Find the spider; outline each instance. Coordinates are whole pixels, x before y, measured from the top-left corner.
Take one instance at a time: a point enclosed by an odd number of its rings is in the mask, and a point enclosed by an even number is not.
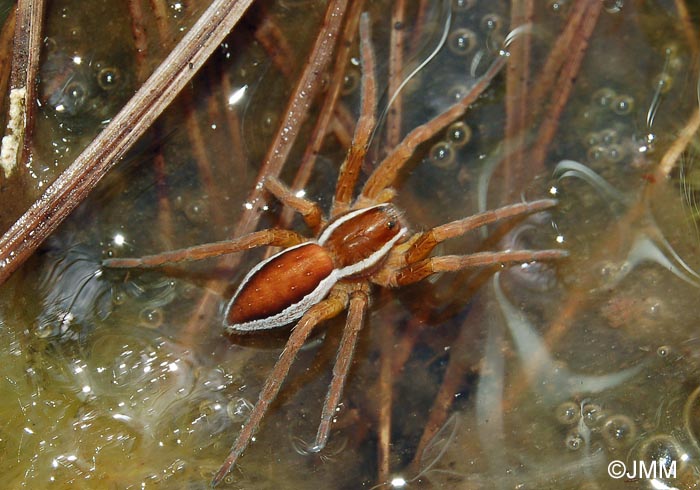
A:
[[[435,273],[476,267],[554,259],[566,256],[562,250],[527,250],[484,252],[467,255],[429,256],[437,244],[479,227],[504,219],[540,211],[554,206],[556,201],[549,199],[514,204],[451,222],[423,232],[412,233],[400,211],[392,202],[395,192],[391,186],[417,146],[430,138],[463,113],[486,88],[505,63],[505,56],[499,56],[466,96],[435,118],[412,131],[370,174],[358,196],[353,199],[354,190],[375,124],[376,89],[374,79],[374,56],[370,43],[368,16],[363,15],[360,24],[361,63],[363,68],[361,113],[347,157],[340,170],[329,218],[325,219],[318,204],[296,195],[277,178],[269,177],[264,184],[267,190],[283,204],[299,212],[316,237],[309,240],[294,231],[274,228],[255,232],[239,238],[136,258],[116,258],[104,260],[104,266],[112,268],[145,268],[224,255],[262,246],[279,246],[285,249],[259,263],[244,278],[225,309],[224,328],[235,333],[274,329],[297,321],[278,360],[266,380],[255,405],[235,441],[227,458],[212,480],[215,487],[229,472],[251,441],[270,405],[276,397],[296,355],[316,326],[348,309],[348,313],[314,443],[309,449],[313,452],[321,451],[326,445],[336,407],[340,401],[358,337],[370,299],[371,285],[393,288],[417,282]]]

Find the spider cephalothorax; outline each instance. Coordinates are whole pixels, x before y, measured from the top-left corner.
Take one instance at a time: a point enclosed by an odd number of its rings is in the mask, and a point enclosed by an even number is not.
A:
[[[478,227],[503,219],[535,212],[554,206],[556,202],[548,199],[515,204],[454,221],[423,232],[409,234],[407,226],[396,206],[391,203],[395,193],[391,188],[399,172],[418,145],[426,141],[463,113],[482,92],[504,64],[506,57],[499,57],[465,97],[434,119],[410,132],[370,174],[358,196],[353,200],[353,191],[375,122],[375,89],[371,79],[373,75],[373,56],[369,41],[367,16],[363,16],[360,27],[363,74],[362,113],[346,160],[340,169],[334,200],[327,222],[316,203],[299,197],[273,176],[265,180],[265,188],[284,204],[299,212],[316,235],[315,239],[307,239],[290,230],[278,229],[262,230],[233,240],[202,245],[145,257],[109,259],[103,265],[114,268],[151,267],[183,261],[201,259],[268,245],[285,247],[282,251],[261,262],[248,273],[227,305],[223,326],[231,332],[246,332],[276,328],[298,320],[278,360],[266,381],[248,420],[240,431],[228,457],[213,479],[213,486],[222,480],[249,444],[270,404],[275,398],[295,357],[315,326],[348,308],[348,315],[316,438],[311,450],[320,451],[326,444],[333,415],[340,399],[373,284],[384,287],[396,287],[417,282],[436,272],[459,270],[472,267],[553,259],[565,255],[561,250],[526,250],[483,252],[466,255],[430,256],[436,245]]]

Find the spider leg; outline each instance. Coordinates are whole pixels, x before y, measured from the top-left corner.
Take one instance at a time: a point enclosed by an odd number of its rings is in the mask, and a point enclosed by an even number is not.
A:
[[[295,326],[276,364],[267,378],[256,403],[249,417],[237,437],[228,456],[212,480],[211,487],[216,486],[225,477],[249,444],[269,406],[273,402],[277,395],[294,359],[315,326],[321,322],[337,315],[348,305],[348,294],[346,290],[336,286],[331,292],[329,297],[309,309]]]
[[[362,93],[361,98],[362,102],[361,113],[347,156],[340,169],[331,216],[336,216],[348,210],[362,162],[366,155],[369,142],[376,125],[376,95],[375,62],[370,36],[369,16],[365,12],[360,18],[360,44],[362,73],[361,78]]]
[[[265,186],[267,190],[275,196],[275,198],[288,207],[296,211],[301,215],[305,222],[314,233],[317,233],[324,224],[321,210],[317,203],[301,197],[295,193],[287,186],[274,176],[268,176],[265,180]]]
[[[474,253],[469,255],[450,255],[427,258],[411,264],[390,274],[389,284],[393,286],[402,286],[420,281],[430,275],[440,272],[457,271],[468,268],[498,265],[503,265],[536,261],[560,259],[568,256],[567,251],[553,249],[549,250],[524,250]]]
[[[332,420],[341,397],[348,372],[350,368],[358,336],[363,324],[364,316],[369,300],[369,286],[368,282],[362,282],[350,295],[349,310],[333,371],[333,377],[326,396],[322,411],[321,419],[314,444],[309,450],[313,452],[320,452],[326,445],[330,430]]]
[[[416,240],[412,242],[405,254],[405,259],[408,264],[414,263],[427,257],[436,245],[447,239],[459,236],[479,227],[493,223],[504,219],[538,212],[555,206],[558,201],[551,199],[544,199],[535,201],[513,204],[467,217],[463,219],[454,221],[438,226],[419,235]]]
[[[304,237],[292,231],[279,229],[269,229],[252,233],[236,239],[216,242],[136,258],[114,258],[103,260],[102,265],[111,268],[147,268],[187,261],[195,261],[241,251],[265,245],[282,246],[291,246],[307,241]]]
[[[506,62],[506,56],[499,56],[492,64],[487,71],[473,86],[465,96],[442,113],[426,123],[413,129],[392,151],[379,165],[369,177],[355,205],[357,207],[364,207],[394,182],[400,170],[413,154],[417,146],[433,137],[446,126],[464,113],[468,108],[484,91]]]

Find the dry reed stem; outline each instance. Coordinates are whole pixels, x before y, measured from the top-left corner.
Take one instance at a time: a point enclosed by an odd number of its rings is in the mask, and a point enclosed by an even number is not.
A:
[[[36,84],[42,40],[43,22],[45,6],[44,0],[18,0],[16,10],[12,65],[10,76],[10,99],[6,133],[2,140],[0,152],[0,164],[6,177],[10,176],[16,168],[23,169],[29,154],[29,143],[33,134],[36,95],[37,89]]]
[[[253,0],[215,0],[147,81],[108,125],[13,226],[0,239],[0,284],[4,283],[10,276],[89,193],[135,142],[140,138],[204,63],[242,16]]]
[[[548,57],[543,67],[540,71],[541,74],[534,83],[531,95],[530,103],[532,107],[536,109],[542,107],[546,97],[553,92],[553,87],[562,67],[570,55],[573,44],[576,40],[582,22],[587,10],[592,3],[602,3],[597,0],[581,0],[573,3],[566,25],[555,41]]]
[[[11,70],[13,36],[14,36],[16,13],[16,9],[11,9],[4,23],[0,32],[0,93],[6,95],[9,82]],[[4,123],[5,114],[0,114],[0,122]],[[1,102],[0,107],[4,107]],[[5,96],[3,95],[3,103]]]
[[[404,63],[406,15],[406,9],[405,0],[396,0],[393,6],[391,23],[389,65],[389,83],[388,92],[392,102],[389,108],[386,119],[386,148],[391,149],[395,147],[401,139],[402,109],[402,94],[398,91],[402,82],[402,78]]]
[[[236,237],[244,235],[254,230],[260,218],[260,209],[265,201],[263,182],[269,176],[278,177],[303,124],[307,119],[310,106],[320,89],[322,80],[333,53],[347,5],[347,0],[330,0],[324,20],[301,76],[287,104],[279,127],[260,168],[255,184],[246,201],[249,205],[243,211],[234,233]],[[241,257],[235,257],[231,266],[239,263]]]
[[[696,65],[698,60],[699,50],[699,46],[697,34],[695,30],[693,21],[690,16],[685,0],[675,0],[676,10],[677,10],[679,19],[683,27],[689,47],[691,51],[691,59],[693,64]]]
[[[364,6],[364,0],[352,1],[347,13],[347,17],[339,45],[335,56],[334,69],[330,79],[329,86],[314,127],[297,172],[290,188],[294,193],[303,190],[308,183],[324,140],[335,116],[338,105],[338,100],[354,41],[357,34],[360,15]],[[294,215],[294,211],[286,206],[280,215],[279,225],[283,227],[289,226]],[[344,146],[349,147],[352,136],[349,132]],[[340,132],[339,139],[343,138],[344,133]],[[334,131],[338,137],[339,131]],[[342,113],[347,114],[346,108]],[[338,125],[342,130],[343,126]]]
[[[600,14],[604,4],[598,0],[590,0],[589,6],[584,15],[581,25],[572,41],[567,59],[562,69],[553,92],[554,98],[547,110],[539,129],[536,141],[530,152],[529,159],[532,171],[535,175],[545,168],[545,161],[550,145],[554,138],[558,129],[561,116],[567,104],[573,88],[588,47],[590,39],[595,29]]]
[[[527,126],[527,108],[530,70],[531,35],[526,32],[516,38],[509,50],[511,55],[506,71],[506,96],[505,101],[506,119],[505,132],[506,150],[503,171],[503,189],[505,201],[510,202],[522,188],[526,180],[524,164],[524,155],[525,133]],[[511,10],[511,31],[523,26],[532,24],[534,15],[534,4],[532,0],[514,0]]]

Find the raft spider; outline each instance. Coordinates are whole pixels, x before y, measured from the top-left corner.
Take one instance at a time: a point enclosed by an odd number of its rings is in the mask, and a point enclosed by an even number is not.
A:
[[[238,435],[227,458],[211,482],[214,487],[225,477],[249,444],[269,406],[276,397],[296,355],[316,326],[348,309],[348,314],[314,444],[309,449],[315,453],[325,448],[336,407],[340,400],[370,296],[371,284],[392,288],[417,282],[435,273],[474,267],[555,259],[566,255],[562,250],[527,250],[483,252],[466,255],[429,256],[435,246],[443,241],[496,221],[539,211],[555,206],[556,201],[548,199],[514,204],[451,222],[423,232],[409,233],[405,220],[392,201],[396,193],[391,187],[399,172],[417,147],[464,113],[469,106],[486,88],[505,63],[505,56],[499,56],[466,96],[435,118],[411,131],[370,174],[358,197],[353,199],[354,188],[375,126],[376,88],[374,78],[374,57],[369,39],[368,17],[363,15],[360,25],[362,76],[362,103],[361,114],[346,160],[341,166],[329,218],[325,219],[318,204],[296,195],[278,179],[271,177],[265,181],[265,188],[282,203],[300,213],[316,238],[308,239],[291,230],[271,229],[254,232],[242,237],[139,258],[113,258],[102,262],[108,268],[145,268],[224,255],[262,246],[278,246],[286,248],[261,262],[247,274],[226,307],[225,328],[232,332],[248,332],[276,328],[298,320],[278,360],[267,378],[247,421]]]

